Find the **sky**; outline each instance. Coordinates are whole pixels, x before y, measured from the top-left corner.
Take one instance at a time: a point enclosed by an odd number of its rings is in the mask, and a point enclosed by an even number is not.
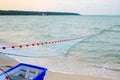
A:
[[[120,15],[120,0],[0,0],[0,10],[22,10],[27,11],[25,10],[30,11],[48,11],[63,12],[72,12],[79,13],[83,15]]]

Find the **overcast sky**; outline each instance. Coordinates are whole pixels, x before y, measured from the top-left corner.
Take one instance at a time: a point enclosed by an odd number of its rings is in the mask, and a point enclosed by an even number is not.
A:
[[[23,10],[38,11],[55,11],[70,12],[74,12],[86,15],[120,15],[120,0],[0,0],[0,9],[3,10]]]

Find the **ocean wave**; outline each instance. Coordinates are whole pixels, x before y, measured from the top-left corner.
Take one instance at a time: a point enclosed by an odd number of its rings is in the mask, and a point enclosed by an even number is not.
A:
[[[99,68],[102,68],[110,70],[119,71],[120,71],[120,64],[108,62],[107,63],[99,64],[94,65],[96,64],[93,65],[97,67]]]
[[[116,24],[118,25],[113,25],[119,27],[120,27],[120,24]]]
[[[120,54],[116,54],[112,53],[110,54],[103,55],[100,57],[109,58],[113,58],[119,60],[120,58]],[[114,52],[117,52],[115,51],[111,50]],[[116,51],[119,52],[120,52],[120,51]],[[107,51],[106,50],[106,52],[107,52]]]
[[[104,30],[107,32],[113,32],[120,33],[120,30]]]

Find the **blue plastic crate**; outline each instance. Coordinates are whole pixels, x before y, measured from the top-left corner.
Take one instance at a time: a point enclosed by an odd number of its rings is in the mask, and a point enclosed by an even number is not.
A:
[[[10,69],[6,71],[5,72],[5,73],[0,74],[0,75],[0,80],[4,80],[6,79],[1,79],[2,78],[4,77],[1,77],[5,75],[4,74],[8,75],[8,78],[10,78],[10,80],[44,80],[44,77],[46,73],[47,69],[48,68],[45,68],[41,67],[28,64],[21,63],[17,65]]]

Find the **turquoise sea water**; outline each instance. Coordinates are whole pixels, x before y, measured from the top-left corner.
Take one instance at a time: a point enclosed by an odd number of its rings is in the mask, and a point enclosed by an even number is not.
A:
[[[60,72],[77,74],[88,75],[93,75],[101,77],[105,77],[110,78],[114,80],[120,80],[119,73],[120,75],[120,16],[0,16],[0,42],[1,46],[6,45],[15,45],[28,44],[40,42],[51,41],[68,39],[77,38],[84,36],[89,36],[93,35],[93,36],[86,39],[82,38],[81,39],[80,41],[70,41],[63,43],[51,45],[48,45],[40,47],[34,47],[11,50],[8,50],[4,51],[0,49],[1,55],[4,52],[11,54],[23,55],[27,56],[31,56],[31,58],[29,57],[25,57],[9,55],[9,56],[18,60],[19,61],[33,64],[37,65],[41,65],[47,67],[51,70]],[[35,57],[39,57],[37,58],[32,58],[32,56]]]

